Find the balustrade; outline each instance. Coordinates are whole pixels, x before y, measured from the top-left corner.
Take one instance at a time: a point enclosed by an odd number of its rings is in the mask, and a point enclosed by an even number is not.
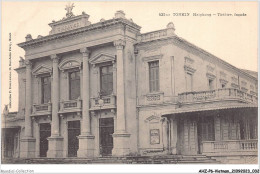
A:
[[[224,89],[220,89],[208,91],[190,92],[182,93],[178,95],[179,101],[183,103],[188,102],[195,102],[211,100],[233,99],[240,99],[250,103],[254,103],[257,104],[257,96],[252,95],[244,92],[240,90],[231,88],[226,88]]]
[[[91,98],[91,109],[93,110],[100,109],[100,107],[105,108],[115,108],[116,106],[116,96],[114,95],[111,95],[107,96],[102,96],[103,103],[101,107],[99,103],[99,99],[100,98],[96,97]]]
[[[52,105],[49,101],[49,103],[39,104],[33,104],[33,106],[32,111],[33,109],[32,115],[41,115],[45,113],[45,114],[49,114],[52,110]]]
[[[82,107],[82,100],[79,98],[75,100],[61,101],[60,104],[60,112],[75,111],[73,110],[77,111],[81,111]]]
[[[226,152],[224,151],[231,152],[241,152],[254,151],[256,152],[258,148],[258,144],[257,139],[253,139],[255,140],[235,140],[217,141],[206,141],[202,142],[203,146],[203,153],[211,153]]]

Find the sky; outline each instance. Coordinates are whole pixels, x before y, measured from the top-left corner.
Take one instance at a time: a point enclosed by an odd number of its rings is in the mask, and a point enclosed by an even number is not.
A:
[[[141,33],[162,29],[164,29],[169,22],[173,22],[175,26],[175,33],[179,36],[200,47],[229,63],[239,68],[257,71],[257,58],[258,54],[257,50],[258,36],[257,2],[78,2],[74,2],[73,15],[79,15],[84,11],[90,16],[89,21],[93,23],[99,22],[101,18],[108,19],[112,19],[117,10],[123,10],[129,20],[131,17],[135,23],[142,27]],[[48,24],[53,20],[57,21],[65,17],[66,12],[65,9],[67,2],[2,2],[2,41],[1,64],[2,82],[1,94],[2,99],[1,102],[2,112],[4,104],[8,104],[11,100],[12,105],[9,111],[17,111],[18,105],[18,84],[17,73],[13,70],[19,66],[19,56],[25,57],[23,49],[18,47],[17,44],[25,41],[25,36],[30,33],[34,39],[39,35],[46,36],[51,29]],[[11,80],[12,84],[11,93],[11,99],[9,99],[9,51],[9,46],[11,44]],[[202,14],[211,14],[211,17],[207,16],[193,16],[193,13]],[[177,13],[189,13],[189,16],[173,16]],[[218,16],[217,13],[233,14],[233,16]],[[234,16],[234,13],[241,14],[246,14],[246,16]],[[159,13],[169,14],[169,16],[160,16]],[[11,33],[11,42],[8,39]]]

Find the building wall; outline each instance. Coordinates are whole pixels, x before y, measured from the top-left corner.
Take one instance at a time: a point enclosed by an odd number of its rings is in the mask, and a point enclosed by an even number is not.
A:
[[[138,115],[139,119],[139,144],[140,152],[149,154],[161,152],[157,149],[163,149],[170,142],[163,142],[163,133],[164,131],[163,124],[160,120],[162,114],[175,110],[174,99],[172,98],[172,104],[168,106],[160,100],[148,103],[146,96],[149,95],[149,69],[148,62],[150,61],[159,60],[159,76],[160,90],[156,93],[162,93],[163,97],[163,100],[167,101],[170,96],[176,96],[181,93],[186,92],[185,65],[186,65],[194,69],[193,78],[192,82],[193,86],[192,91],[208,91],[209,89],[208,79],[213,77],[214,81],[214,89],[221,89],[223,80],[226,84],[225,88],[235,88],[231,85],[232,81],[232,77],[237,77],[237,87],[242,88],[241,81],[246,81],[247,85],[244,86],[249,90],[246,92],[250,92],[249,86],[253,85],[256,90],[256,80],[238,71],[220,63],[207,56],[195,54],[191,49],[184,48],[177,44],[162,42],[164,41],[159,41],[156,43],[145,43],[138,46],[137,64],[138,84],[137,88],[138,106],[140,107]],[[173,140],[170,145],[173,150],[173,153],[192,154],[198,153],[197,120],[193,122],[188,118],[181,123],[179,121],[172,130],[171,140]],[[239,126],[237,118],[232,124],[231,120],[223,117],[222,119],[215,121],[216,140],[239,139]],[[160,135],[160,144],[150,144],[150,129],[159,129]],[[180,150],[176,152],[176,146]],[[179,140],[178,144],[176,145],[177,139]],[[184,142],[181,143],[181,137]],[[177,128],[179,132],[177,136]],[[146,152],[150,150],[154,152]]]
[[[160,86],[160,92],[163,92],[165,96],[173,96],[187,91],[186,86],[185,74],[186,72],[184,66],[187,65],[191,67],[195,70],[192,77],[192,91],[204,91],[209,90],[208,79],[207,73],[213,75],[214,82],[214,89],[218,89],[222,88],[220,78],[227,81],[225,88],[233,88],[231,85],[232,81],[232,77],[237,77],[237,85],[243,88],[242,81],[246,82],[245,88],[249,90],[246,92],[250,93],[250,85],[254,86],[253,87],[252,91],[256,92],[257,87],[256,84],[256,80],[222,64],[218,63],[214,60],[212,60],[208,57],[203,56],[195,54],[189,50],[185,48],[185,49],[176,44],[167,43],[150,44],[148,43],[144,46],[140,46],[140,50],[137,58],[138,64],[137,63],[138,73],[138,97],[142,97],[142,95],[146,95],[149,91],[149,78],[148,71],[149,73],[148,61],[159,60]],[[191,63],[185,63],[186,58],[193,61]],[[212,67],[212,70],[210,71],[208,67]]]
[[[250,90],[257,93],[257,81],[234,68],[226,64],[200,52],[191,47],[176,41],[176,38],[172,37],[162,39],[151,42],[136,43],[137,35],[137,31],[131,31],[125,28],[126,26],[119,25],[109,27],[105,29],[97,29],[84,34],[79,34],[73,38],[71,37],[46,43],[41,46],[26,48],[26,55],[33,59],[39,54],[41,58],[33,60],[33,70],[42,64],[52,68],[52,59],[44,57],[50,53],[61,53],[59,63],[72,59],[82,63],[82,55],[78,50],[87,46],[82,44],[83,42],[90,46],[90,59],[102,53],[114,56],[116,55],[116,49],[112,42],[123,35],[126,40],[126,44],[124,48],[124,71],[125,101],[126,131],[131,134],[130,139],[130,149],[131,153],[135,153],[139,150],[142,154],[165,153],[165,149],[171,146],[177,154],[176,146],[184,146],[180,148],[186,153],[197,151],[198,147],[196,143],[196,123],[186,119],[181,123],[176,121],[160,119],[165,112],[172,112],[177,108],[176,96],[187,91],[186,77],[187,69],[192,72],[192,91],[205,91],[209,90],[208,79],[213,77],[214,81],[213,88],[216,89],[222,88],[220,81],[227,81],[226,88],[234,87],[231,83],[237,83],[238,88],[248,89],[246,92],[250,93]],[[94,152],[95,156],[99,156],[99,119],[108,117],[116,119],[116,114],[115,110],[106,109],[106,110],[91,112],[91,129],[92,133],[95,137],[95,148]],[[66,113],[60,119],[60,133],[63,138],[63,155],[67,157],[68,132],[67,134],[67,122],[74,120],[81,120],[80,113]],[[149,69],[148,62],[156,60],[159,60],[159,91],[151,94],[149,91]],[[94,66],[90,63],[90,100],[97,97],[100,90],[100,72],[98,64]],[[67,71],[60,71],[59,76],[59,100],[69,100],[69,87]],[[52,122],[47,115],[38,118],[33,121],[33,135],[36,139],[36,154],[39,154],[39,124],[48,122]],[[25,108],[25,71],[19,75],[19,112]],[[32,104],[40,104],[41,94],[39,78],[32,76]],[[222,140],[226,140],[227,136],[227,129],[224,128],[222,133],[216,134],[216,139]],[[218,128],[221,125],[225,127],[230,122],[226,121],[220,120],[215,122]],[[148,95],[156,95],[160,97],[159,101],[148,101]],[[179,136],[183,135],[183,144],[177,144],[178,134],[177,136],[178,126],[180,131]],[[174,123],[171,129],[171,135],[169,132],[169,121]],[[157,143],[151,143],[151,138],[158,138]],[[114,65],[114,73],[116,73],[117,64],[115,60]],[[81,97],[83,92],[82,85],[82,72],[81,75]],[[170,135],[173,142],[167,141]],[[138,50],[138,54],[135,55],[134,50]],[[116,131],[116,124],[123,124],[114,122]],[[223,130],[216,128],[216,132]],[[232,136],[237,136],[232,131]],[[57,44],[60,40],[63,44]],[[236,78],[235,82],[232,77]],[[52,50],[55,46],[56,50]],[[154,130],[153,134],[150,130]],[[188,136],[194,134],[194,136]]]

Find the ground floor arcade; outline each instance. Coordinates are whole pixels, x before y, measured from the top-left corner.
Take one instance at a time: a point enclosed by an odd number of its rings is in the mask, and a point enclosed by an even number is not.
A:
[[[165,116],[168,120],[168,147],[169,153],[173,153],[186,155],[203,154],[212,156],[231,155],[257,155],[257,141],[258,137],[257,130],[257,108],[230,108],[228,109],[212,110],[183,113],[174,114]]]
[[[139,122],[136,128],[138,130],[136,136],[138,140],[137,147],[138,151],[131,154],[133,155],[160,155],[164,154],[183,155],[198,155],[200,154],[214,157],[233,156],[231,155],[257,156],[257,141],[258,137],[257,130],[257,107],[249,107],[245,108],[231,108],[212,110],[200,110],[189,112],[178,112],[169,114],[159,115],[154,114],[143,120],[139,118]],[[113,136],[116,125],[114,112],[108,111],[106,112],[98,112],[92,116],[91,123],[91,131],[95,137],[94,142],[94,149],[95,157],[106,156],[111,156],[114,145]],[[62,115],[60,123],[63,146],[62,148],[63,157],[77,157],[79,146],[79,137],[81,129],[81,116],[76,113],[70,113],[66,115]],[[34,157],[47,157],[49,147],[48,139],[51,135],[51,118],[47,116],[42,116],[33,118],[33,134],[35,138]],[[2,154],[7,158],[19,158],[21,152],[21,141],[24,129],[21,127],[3,128],[2,135]]]

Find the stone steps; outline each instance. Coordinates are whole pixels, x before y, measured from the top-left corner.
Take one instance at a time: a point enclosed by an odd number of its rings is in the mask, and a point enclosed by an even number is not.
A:
[[[58,164],[177,164],[208,163],[220,163],[213,159],[212,159],[204,155],[187,155],[183,156],[179,155],[167,155],[163,156],[140,156],[118,157],[101,157],[92,159],[82,158],[43,158],[21,159],[9,159],[1,162],[4,164]]]

